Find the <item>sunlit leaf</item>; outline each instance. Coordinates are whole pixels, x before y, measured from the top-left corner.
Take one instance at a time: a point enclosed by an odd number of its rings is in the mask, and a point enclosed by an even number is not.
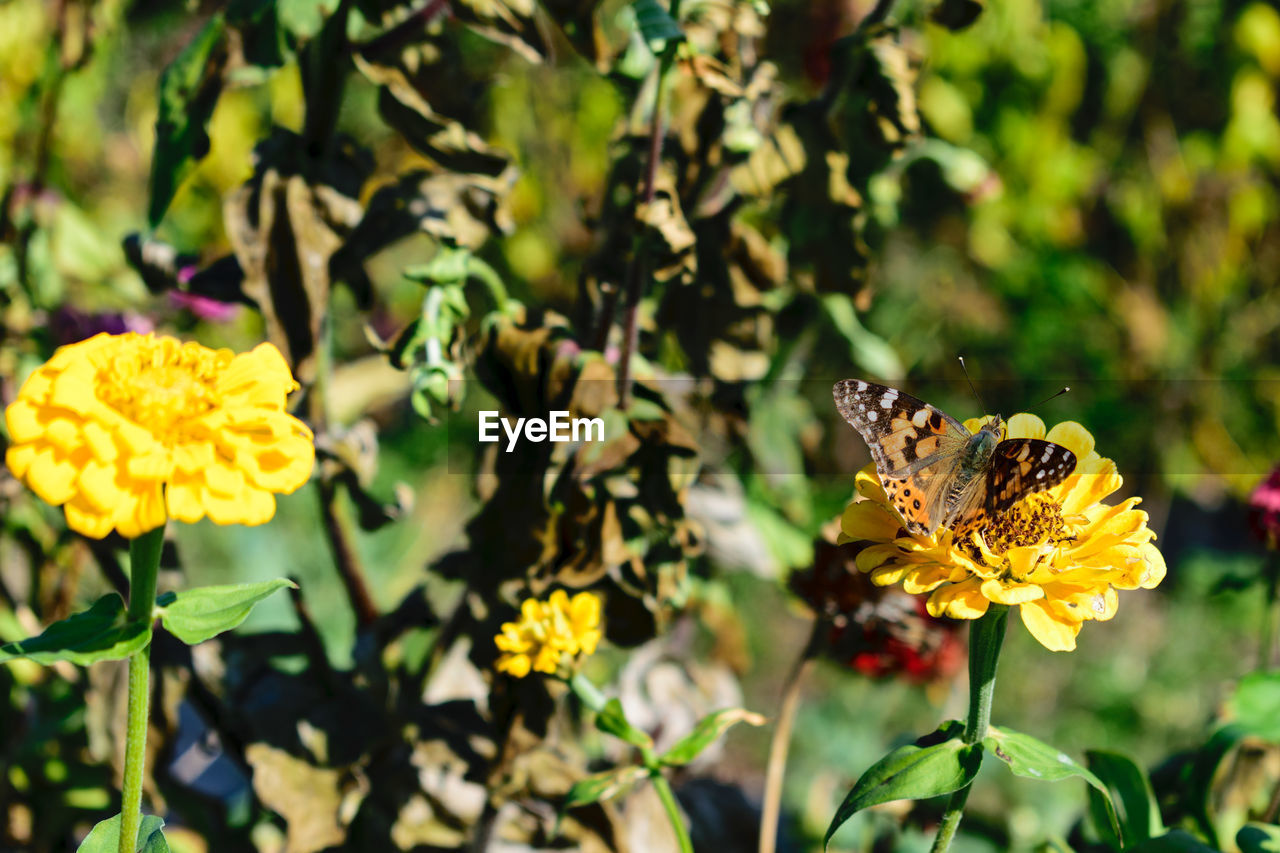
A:
[[[121,815],[118,814],[97,824],[77,849],[77,853],[119,853]],[[144,815],[141,820],[136,853],[169,853],[170,849],[162,832],[164,822],[160,817],[152,815]]]
[[[632,726],[626,717],[619,699],[613,698],[608,701],[596,717],[596,727],[605,732],[613,735],[637,747],[644,748],[652,747],[653,742],[650,736]]]
[[[1103,800],[1108,822],[1118,836],[1122,831],[1112,803],[1110,791],[1097,776],[1058,749],[1035,738],[1009,729],[991,726],[988,736],[982,741],[988,750],[1007,765],[1015,775],[1045,781],[1058,781],[1071,778],[1080,778],[1099,793]]]
[[[164,628],[188,645],[197,644],[239,626],[258,603],[280,589],[297,586],[287,579],[276,579],[270,581],[248,584],[209,586],[166,593],[157,599]]]
[[[893,750],[864,773],[845,798],[825,833],[824,846],[829,843],[833,835],[853,814],[868,807],[900,799],[924,799],[951,793],[970,783],[976,776],[982,761],[983,748],[981,744],[967,745],[961,739],[964,726],[957,721],[948,721],[939,730],[913,743]]]

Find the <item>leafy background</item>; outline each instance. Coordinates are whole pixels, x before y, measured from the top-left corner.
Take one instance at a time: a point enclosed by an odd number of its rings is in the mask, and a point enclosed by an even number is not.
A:
[[[964,354],[988,408],[1016,412],[1071,384],[1041,415],[1084,422],[1151,513],[1171,574],[1156,592],[1127,594],[1114,622],[1088,625],[1074,654],[1048,654],[1015,625],[1004,657],[994,719],[1071,751],[1118,750],[1152,772],[1168,825],[1196,827],[1183,791],[1188,764],[1236,707],[1235,683],[1258,663],[1267,560],[1248,532],[1244,500],[1278,457],[1280,16],[1267,2],[943,2],[683,2],[659,159],[649,156],[656,74],[671,20],[659,3],[298,1],[203,4],[11,0],[0,5],[0,389],[4,397],[58,345],[101,329],[151,328],[237,349],[275,339],[307,386],[299,410],[316,428],[323,460],[314,485],[286,500],[266,528],[177,527],[161,588],[293,576],[301,594],[269,600],[239,632],[186,653],[156,641],[163,678],[151,793],[178,850],[454,849],[482,828],[522,849],[552,846],[555,802],[581,773],[622,760],[545,686],[492,679],[490,637],[522,597],[562,585],[605,593],[610,646],[589,667],[663,738],[708,710],[736,703],[769,714],[814,617],[787,588],[787,573],[811,566],[821,527],[843,507],[866,451],[829,406],[830,380],[860,374],[895,382],[961,416],[978,412],[954,359]],[[119,751],[110,734],[123,679],[111,666],[49,670],[18,664],[0,670],[0,846],[61,851],[112,810]],[[887,748],[963,713],[964,685],[941,674],[924,685],[852,672],[832,655],[807,677],[784,795],[786,849],[815,849],[847,785]],[[21,637],[125,581],[122,542],[80,540],[6,475],[0,475],[0,639]],[[1033,785],[984,770],[961,840],[967,850],[1090,844],[1083,785]],[[698,843],[752,850],[769,728],[740,732],[676,779]],[[608,446],[486,455],[474,441],[477,410],[541,413],[555,403],[608,421]],[[1245,818],[1263,816],[1280,772],[1280,751],[1262,735],[1239,745],[1204,786],[1226,847]],[[587,849],[633,849],[662,819],[640,794],[566,820],[565,837]],[[939,809],[927,804],[857,817],[834,841],[847,849],[919,849]],[[632,312],[638,329],[634,398],[624,405],[614,390]]]

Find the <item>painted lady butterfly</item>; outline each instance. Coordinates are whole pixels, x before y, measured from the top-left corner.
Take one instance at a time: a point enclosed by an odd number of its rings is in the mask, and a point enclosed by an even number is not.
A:
[[[940,528],[950,528],[958,535],[981,526],[985,519],[1013,505],[1026,496],[1059,484],[1075,470],[1077,456],[1065,447],[1040,439],[1001,439],[1005,426],[998,415],[976,433],[970,433],[961,422],[932,406],[898,390],[872,382],[850,379],[837,382],[832,390],[838,410],[866,441],[889,499],[897,509],[911,532],[930,535]]]

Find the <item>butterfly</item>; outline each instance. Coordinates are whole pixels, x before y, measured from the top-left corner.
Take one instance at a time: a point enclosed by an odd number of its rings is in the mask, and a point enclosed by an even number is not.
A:
[[[1014,505],[1027,495],[1053,487],[1070,476],[1078,461],[1073,451],[1041,439],[1001,439],[1004,424],[998,415],[973,434],[962,423],[933,406],[893,388],[867,381],[848,379],[836,383],[833,392],[836,407],[867,443],[886,494],[913,533],[931,535],[940,528],[951,528],[957,537],[982,525],[989,517]]]

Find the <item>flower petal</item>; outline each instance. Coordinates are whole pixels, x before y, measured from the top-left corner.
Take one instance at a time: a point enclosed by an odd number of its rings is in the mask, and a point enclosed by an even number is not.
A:
[[[1073,651],[1076,647],[1076,638],[1081,626],[1079,622],[1071,622],[1061,619],[1042,599],[1022,604],[1019,609],[1024,626],[1044,647],[1052,651]]]
[[[1071,450],[1076,456],[1078,461],[1085,460],[1094,452],[1095,440],[1091,433],[1080,424],[1074,421],[1066,421],[1056,424],[1045,437],[1047,440]]]
[[[940,587],[933,592],[927,603],[928,612],[935,617],[947,616],[958,619],[977,619],[987,612],[990,602],[981,592],[981,582],[973,579],[959,583]]]
[[[1009,605],[1017,605],[1045,597],[1044,588],[1036,584],[1026,584],[1008,583],[993,579],[982,581],[980,588],[983,596],[994,603]]]
[[[1042,419],[1034,414],[1026,413],[1017,413],[1009,418],[1007,422],[1006,437],[1020,439],[1044,439],[1046,435],[1046,428]]]

